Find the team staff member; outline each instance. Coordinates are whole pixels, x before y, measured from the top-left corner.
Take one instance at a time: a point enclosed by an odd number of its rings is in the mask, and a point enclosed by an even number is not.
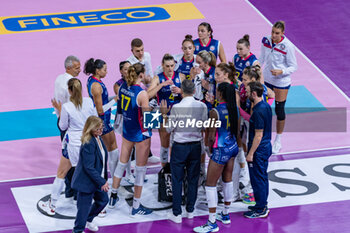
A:
[[[65,60],[64,64],[66,72],[60,75],[56,78],[55,83],[54,97],[56,102],[60,102],[62,104],[68,102],[70,97],[67,84],[70,79],[78,76],[81,70],[81,66],[80,61],[76,56],[70,55]],[[65,194],[67,198],[72,197],[77,194],[71,188],[71,179],[74,172],[74,166],[68,172],[65,178],[65,182],[66,186],[65,190]],[[61,140],[62,141],[66,131],[60,129],[59,125],[59,114],[56,108],[55,110],[56,114],[58,118],[57,125],[60,132]],[[67,155],[66,150],[62,150],[64,157],[66,153]]]
[[[103,121],[99,118],[95,116],[90,116],[86,121],[81,139],[82,145],[80,149],[79,161],[73,176],[72,185],[73,188],[78,191],[77,208],[78,209],[73,230],[74,233],[80,233],[84,231],[85,227],[92,231],[98,231],[98,226],[91,221],[104,209],[108,202],[108,193],[109,187],[108,183],[107,166],[108,155],[106,147],[100,137],[103,131]],[[91,203],[94,198],[94,204]]]
[[[222,43],[218,40],[213,39],[213,30],[210,24],[206,22],[202,22],[198,27],[198,39],[194,40],[195,48],[195,54],[197,54],[201,51],[203,50],[212,52],[215,56],[216,60],[219,56],[221,62],[227,63],[226,62],[226,58],[224,50]]]
[[[169,213],[169,219],[177,223],[182,223],[182,211],[181,207],[182,197],[182,185],[184,177],[184,169],[186,166],[187,176],[187,181],[188,185],[186,197],[187,197],[186,210],[188,219],[193,217],[194,206],[197,198],[198,182],[200,171],[201,147],[202,133],[203,129],[195,127],[188,128],[174,127],[172,125],[167,129],[168,133],[173,133],[174,137],[174,142],[172,147],[170,163],[172,178],[173,204],[172,212]],[[183,121],[195,119],[197,121],[205,121],[208,119],[207,108],[205,104],[194,99],[193,96],[195,89],[194,83],[190,80],[187,79],[182,82],[181,87],[183,95],[183,98],[180,103],[173,105],[171,111],[172,121]],[[165,100],[161,101],[161,111],[166,122],[168,121],[167,114],[170,110]]]
[[[181,82],[185,79],[185,75],[174,71],[175,65],[175,61],[172,55],[166,53],[163,57],[162,62],[163,72],[154,77],[152,81],[151,85],[148,90],[149,97],[151,98],[157,95],[158,103],[159,105],[164,99],[166,102],[168,107],[180,102],[181,98]],[[159,135],[161,144],[160,153],[161,162],[163,166],[168,162],[170,141],[170,135],[162,125],[159,131]]]
[[[206,185],[205,189],[206,193],[206,198],[208,202],[209,212],[209,218],[206,224],[192,229],[196,232],[215,232],[219,230],[216,220],[217,219],[225,224],[230,224],[229,209],[230,205],[233,200],[233,191],[232,172],[234,164],[234,159],[238,152],[238,146],[236,140],[238,133],[238,109],[236,103],[236,95],[234,87],[228,83],[224,82],[219,84],[217,90],[217,98],[219,102],[218,106],[214,108],[210,111],[210,118],[221,122],[221,128],[211,128],[209,131],[209,143],[212,153],[209,161]],[[218,199],[217,189],[216,184],[221,176],[223,181],[224,205],[224,210],[218,214],[216,214],[216,210]]]
[[[291,85],[291,74],[297,70],[297,64],[294,45],[284,36],[285,28],[285,23],[282,21],[277,21],[272,28],[271,36],[267,36],[262,39],[261,54],[259,59],[262,65],[264,65],[263,74],[265,81],[265,85],[275,92],[275,110],[277,117],[276,125],[277,133],[272,149],[272,153],[277,153],[282,149],[281,137],[284,129],[285,121],[285,105],[288,92]]]
[[[104,122],[104,126],[102,134],[102,138],[107,148],[109,155],[110,161],[109,165],[110,171],[115,170],[119,156],[119,151],[117,145],[116,138],[113,129],[112,125],[110,123],[111,112],[111,108],[116,102],[116,97],[110,101],[109,101],[107,89],[105,85],[101,80],[106,77],[107,73],[107,67],[106,63],[102,60],[98,59],[95,60],[92,58],[85,63],[84,70],[84,74],[92,74],[88,79],[87,86],[89,95],[92,99],[96,108],[98,115]],[[115,177],[111,174],[113,178],[113,183],[116,183]]]
[[[114,206],[119,199],[117,194],[121,179],[129,161],[132,148],[135,146],[136,150],[136,162],[135,173],[134,196],[131,214],[133,216],[137,214],[142,215],[147,215],[153,212],[152,210],[145,208],[140,202],[143,184],[144,183],[147,167],[146,168],[150,147],[150,143],[151,131],[145,130],[143,127],[143,111],[149,111],[149,98],[146,91],[140,87],[140,83],[145,76],[145,68],[140,62],[129,67],[128,74],[125,78],[125,81],[120,88],[118,94],[118,112],[123,115],[122,151],[115,173],[116,181],[113,185],[110,200],[110,205]]]
[[[255,197],[256,205],[248,207],[251,211],[245,212],[244,216],[248,218],[260,218],[268,216],[269,212],[267,205],[269,187],[267,170],[268,168],[268,160],[272,153],[271,141],[272,123],[272,111],[270,105],[263,100],[263,94],[264,88],[260,82],[250,82],[247,87],[247,91],[249,98],[254,105],[252,114],[249,123],[249,132],[248,153],[246,158],[249,165],[249,170],[251,182]]]

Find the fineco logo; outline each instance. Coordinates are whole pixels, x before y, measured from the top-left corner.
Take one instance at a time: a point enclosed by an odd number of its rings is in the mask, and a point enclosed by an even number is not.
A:
[[[105,26],[125,24],[144,23],[148,22],[169,21],[199,19],[204,17],[192,3],[177,3],[173,4],[169,4],[146,6],[123,8],[119,8],[99,10],[60,13],[33,15],[21,16],[0,17],[0,34],[4,34],[28,32],[38,31],[57,30],[90,27]]]

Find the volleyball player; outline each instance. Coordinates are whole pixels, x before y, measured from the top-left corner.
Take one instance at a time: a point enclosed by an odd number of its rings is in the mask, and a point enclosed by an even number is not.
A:
[[[265,81],[265,85],[274,91],[276,96],[275,103],[275,111],[277,118],[276,124],[277,134],[272,147],[272,153],[274,154],[279,152],[282,147],[281,139],[284,128],[286,116],[285,111],[285,105],[289,89],[291,85],[291,74],[297,70],[297,64],[294,45],[284,36],[285,28],[285,23],[282,21],[278,21],[273,25],[271,35],[263,38],[262,41],[260,60],[261,64],[264,66],[263,73]]]

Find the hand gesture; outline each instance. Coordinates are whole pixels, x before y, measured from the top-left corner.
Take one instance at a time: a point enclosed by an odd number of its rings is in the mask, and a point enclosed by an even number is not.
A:
[[[108,192],[109,188],[108,182],[106,180],[106,182],[101,188],[102,191],[107,192]]]
[[[170,107],[171,106],[167,107],[167,101],[164,99],[163,99],[160,104],[160,108],[161,112],[163,115],[168,115],[166,114],[170,111]]]
[[[207,92],[205,96],[205,100],[210,103],[213,104],[214,104],[214,96],[210,94]]]
[[[207,80],[203,79],[202,78],[201,83],[203,88],[207,90],[209,90],[209,82]]]
[[[62,105],[62,103],[58,101],[54,100],[56,99],[51,99],[52,106],[56,109],[58,110],[58,111],[59,116],[61,111]]]
[[[173,85],[173,81],[170,79],[168,80],[167,80],[161,84],[163,84],[163,87],[169,85]]]
[[[181,94],[181,89],[180,88],[176,86],[172,86],[171,91],[173,93],[177,94]]]
[[[248,154],[246,157],[246,161],[249,162],[253,162],[253,154],[249,153]]]
[[[283,71],[279,69],[272,69],[271,72],[272,75],[277,76],[283,74]]]

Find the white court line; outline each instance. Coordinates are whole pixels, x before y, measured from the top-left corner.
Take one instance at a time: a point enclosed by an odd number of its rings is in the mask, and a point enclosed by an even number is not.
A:
[[[295,47],[298,52],[321,74],[331,85],[343,95],[348,102],[350,102],[350,99],[337,85],[324,73],[306,56],[299,48],[292,43]],[[271,27],[273,24],[255,7],[251,2],[250,4],[249,0],[244,0],[265,20]]]
[[[349,146],[346,146],[342,147],[333,147],[317,149],[309,150],[305,150],[289,152],[274,154],[271,156],[280,155],[290,155],[302,153],[313,152],[317,152],[330,150],[349,149],[350,149],[350,147]],[[21,178],[17,179],[5,180],[0,181],[0,183],[12,182],[21,181],[31,180],[47,178],[51,178],[56,177],[53,175],[51,176],[43,176],[27,178]],[[153,165],[147,167],[149,168],[154,168],[161,167],[160,164],[158,165]],[[307,158],[306,156],[305,159]],[[276,162],[275,160],[274,162]]]

